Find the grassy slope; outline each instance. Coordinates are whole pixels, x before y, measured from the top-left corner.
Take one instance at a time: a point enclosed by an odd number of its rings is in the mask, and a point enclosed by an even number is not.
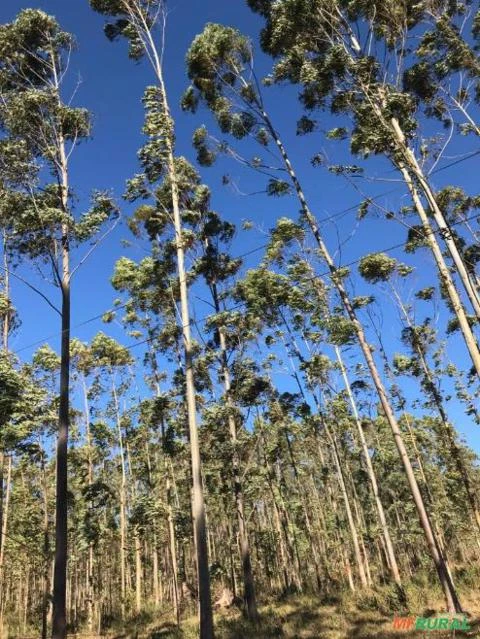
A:
[[[330,605],[319,605],[315,599],[305,596],[293,597],[286,600],[261,607],[262,622],[256,628],[244,621],[237,610],[226,611],[216,614],[216,639],[273,639],[279,637],[291,639],[392,639],[402,637],[463,637],[467,636],[480,637],[480,623],[474,622],[480,615],[480,601],[476,592],[464,597],[465,604],[469,612],[472,631],[465,635],[457,631],[455,635],[447,631],[431,632],[408,632],[395,630],[392,625],[395,610],[389,611],[388,602],[380,602],[374,594],[355,600],[350,599]],[[195,618],[185,619],[181,630],[176,629],[169,621],[153,623],[147,628],[138,629],[138,637],[144,636],[153,639],[193,639],[199,636]],[[430,616],[443,614],[438,601],[424,599],[421,606],[418,601],[415,608],[417,616]],[[126,630],[131,637],[137,634],[133,627]]]

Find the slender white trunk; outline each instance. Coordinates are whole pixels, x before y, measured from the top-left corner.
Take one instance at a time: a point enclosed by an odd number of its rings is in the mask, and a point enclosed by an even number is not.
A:
[[[459,252],[443,213],[439,207],[431,187],[420,166],[412,150],[408,145],[397,119],[393,117],[392,122],[392,128],[396,137],[397,142],[404,155],[405,162],[415,176],[428,202],[437,226],[451,256],[476,315],[480,320],[480,296],[466,268],[462,257]],[[400,166],[402,173],[405,178],[405,168]]]
[[[199,599],[200,639],[213,639],[213,617],[210,588],[210,581],[205,510],[197,420],[196,396],[195,392],[188,289],[183,240],[183,228],[179,200],[178,182],[174,157],[173,142],[167,134],[165,141],[167,148],[167,163],[171,189],[173,216],[176,241],[177,265],[180,289],[180,303],[183,338],[187,409],[191,458],[192,484],[192,513],[197,565]],[[150,29],[146,22],[140,9],[138,13],[139,20],[143,23],[143,34],[150,52],[153,66],[159,85],[164,116],[171,119],[161,61]]]
[[[438,543],[435,538],[430,522],[405,445],[400,427],[398,423],[374,359],[362,325],[358,319],[356,313],[336,267],[320,233],[315,217],[309,208],[301,186],[281,140],[263,108],[259,105],[264,120],[279,150],[293,184],[305,218],[318,245],[320,252],[330,271],[332,282],[336,288],[343,306],[355,330],[360,348],[362,352],[388,423],[392,432],[397,449],[417,511],[421,526],[445,596],[447,607],[450,612],[461,611],[460,603],[443,558],[438,549]]]
[[[112,393],[114,401],[114,406],[117,431],[120,453],[121,468],[120,503],[120,570],[121,592],[121,611],[122,619],[125,619],[126,609],[126,517],[126,466],[120,415],[118,396],[114,379],[112,371]]]
[[[441,281],[444,285],[450,299],[468,350],[478,376],[480,377],[480,351],[466,314],[465,309],[461,301],[450,272],[446,264],[441,250],[437,242],[429,221],[427,214],[420,199],[418,192],[408,171],[403,165],[400,165],[400,169],[407,185],[426,234],[426,238],[430,248],[434,256],[440,276]]]
[[[70,333],[71,315],[70,270],[70,230],[67,223],[63,223],[61,227],[60,252],[61,256],[61,271],[59,275],[62,301],[61,314],[61,346],[59,423],[56,462],[55,555],[53,587],[53,604],[52,639],[66,639],[67,623],[66,592],[67,588],[68,536],[68,448],[70,397],[69,393],[70,367]],[[61,130],[56,132],[58,137],[57,160],[57,170],[59,178],[59,189],[60,205],[64,216],[68,215],[69,182],[68,175],[68,161],[63,134]],[[54,85],[60,107],[60,87],[55,58],[52,53],[52,67],[54,78]]]
[[[335,349],[337,358],[342,374],[345,386],[352,410],[365,463],[367,468],[367,472],[373,493],[378,517],[384,541],[388,564],[392,577],[397,584],[401,586],[401,580],[398,566],[391,538],[388,524],[379,492],[378,484],[366,441],[365,436],[357,408],[356,402],[352,392],[347,373],[340,350],[336,345]]]

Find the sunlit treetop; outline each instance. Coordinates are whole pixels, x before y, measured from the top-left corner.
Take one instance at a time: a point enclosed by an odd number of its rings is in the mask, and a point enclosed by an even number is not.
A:
[[[0,26],[0,89],[2,93],[11,89],[24,89],[42,87],[52,79],[53,70],[52,55],[55,59],[55,64],[60,65],[63,54],[73,47],[73,37],[68,33],[62,30],[55,18],[38,9],[26,9],[21,11],[13,22]]]
[[[135,60],[140,60],[145,54],[145,49],[141,34],[153,28],[157,23],[165,7],[165,0],[90,0],[90,6],[100,14],[114,18],[105,25],[105,34],[112,41],[120,37],[125,37],[129,44],[129,57]]]

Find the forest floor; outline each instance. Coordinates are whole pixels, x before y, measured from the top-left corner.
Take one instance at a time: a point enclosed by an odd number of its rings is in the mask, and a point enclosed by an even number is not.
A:
[[[312,597],[302,596],[293,597],[260,608],[261,622],[255,627],[246,622],[237,610],[217,612],[215,617],[216,639],[273,639],[279,637],[287,639],[397,639],[401,637],[416,638],[433,636],[437,638],[462,637],[480,637],[480,600],[477,592],[464,598],[464,604],[469,613],[468,622],[471,630],[465,631],[456,630],[420,631],[408,631],[395,629],[393,624],[394,610],[390,613],[368,608],[374,604],[374,600],[357,602],[350,601],[337,603],[330,605],[319,605]],[[158,620],[147,628],[131,632],[132,628],[124,635],[117,635],[114,639],[125,639],[129,637],[151,639],[193,639],[198,637],[198,628],[195,616],[184,620],[181,629],[176,628],[171,622]],[[438,602],[424,600],[425,605],[417,607],[417,612],[410,615],[421,617],[446,616]]]

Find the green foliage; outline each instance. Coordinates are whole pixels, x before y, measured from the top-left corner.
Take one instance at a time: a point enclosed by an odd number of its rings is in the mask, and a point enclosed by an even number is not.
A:
[[[379,282],[388,280],[394,273],[398,266],[396,260],[383,253],[377,253],[368,255],[362,258],[359,264],[359,271],[362,277],[370,283],[374,284]]]
[[[129,47],[129,57],[134,60],[139,61],[145,54],[145,47],[137,24],[143,25],[150,29],[154,26],[155,20],[158,15],[158,12],[163,10],[163,0],[138,0],[126,3],[121,0],[90,0],[90,6],[96,11],[103,15],[114,18],[115,19],[107,23],[104,29],[107,37],[112,41],[123,36],[128,41]]]
[[[332,316],[325,321],[325,327],[328,333],[328,341],[335,345],[340,346],[354,343],[356,340],[356,330],[353,322],[342,316]]]
[[[237,30],[217,24],[208,23],[201,34],[196,36],[187,54],[187,69],[192,85],[183,103],[192,104],[192,93],[205,101],[220,120],[225,111],[228,102],[223,99],[224,87],[236,87],[246,66],[250,64],[252,56],[250,42]],[[248,85],[241,86],[243,97],[248,100],[255,100],[255,93],[251,94]]]
[[[132,357],[129,350],[105,334],[100,332],[92,340],[90,346],[91,355],[95,366],[109,368],[125,366],[133,362]]]
[[[95,192],[92,197],[92,209],[76,221],[71,207],[73,193],[63,185],[67,179],[69,149],[90,136],[90,115],[86,109],[75,107],[62,101],[61,82],[66,71],[73,40],[71,36],[62,30],[54,18],[39,10],[29,9],[20,12],[14,21],[0,27],[0,91],[2,98],[0,109],[0,125],[5,135],[0,144],[0,215],[4,226],[10,229],[12,250],[32,258],[49,262],[53,253],[58,254],[61,236],[67,235],[78,243],[91,239],[116,212],[112,199],[105,193]]]
[[[194,132],[192,143],[197,152],[197,161],[202,166],[212,166],[216,158],[215,152],[210,149],[207,143],[208,141],[208,132],[205,126],[203,125]]]
[[[101,633],[198,636],[196,621],[185,619],[196,603],[193,535],[187,381],[193,376],[204,492],[208,501],[208,537],[214,600],[224,587],[240,592],[245,556],[239,533],[244,523],[249,538],[256,586],[262,606],[258,625],[241,618],[234,607],[216,617],[219,637],[387,636],[391,629],[381,615],[438,605],[439,597],[415,508],[384,406],[379,405],[370,371],[358,357],[358,310],[369,319],[367,338],[391,403],[436,531],[440,529],[456,582],[472,589],[475,579],[476,535],[466,483],[475,495],[480,482],[477,455],[458,439],[448,404],[455,395],[467,416],[480,424],[478,380],[455,364],[457,342],[447,336],[459,323],[439,306],[446,291],[419,268],[420,289],[405,302],[397,289],[401,324],[397,326],[395,311],[378,312],[385,293],[358,295],[349,267],[325,269],[326,254],[305,231],[309,226],[317,234],[313,214],[299,196],[302,213],[298,222],[278,212],[257,268],[249,244],[238,258],[230,254],[237,227],[212,209],[212,194],[188,159],[175,156],[175,130],[159,68],[154,70],[158,86],[147,86],[143,99],[145,114],[139,172],[128,181],[124,198],[135,206],[127,222],[137,248],[148,254],[137,259],[126,253],[117,259],[111,281],[120,296],[102,317],[112,330],[123,324],[128,343],[99,332],[87,342],[71,339],[69,486],[69,576],[75,608],[71,633],[87,632],[89,603]],[[454,1],[442,6],[376,0],[329,3],[318,0],[248,0],[265,21],[260,44],[276,61],[263,86],[286,81],[299,85],[306,112],[293,125],[298,135],[323,134],[325,140],[348,140],[355,155],[383,154],[397,169],[406,157],[393,134],[392,117],[397,120],[413,153],[419,147],[424,164],[442,159],[444,138],[421,138],[419,110],[446,123],[468,107],[478,86],[478,67],[467,30],[478,36],[479,20]],[[90,210],[77,217],[74,191],[62,192],[58,132],[69,149],[91,133],[88,113],[62,103],[52,72],[63,74],[72,40],[49,15],[30,9],[0,29],[0,217],[12,270],[24,255],[48,262],[66,243],[94,242],[102,226],[119,214],[109,192],[93,192]],[[0,444],[5,474],[11,458],[11,479],[2,483],[10,501],[1,586],[9,632],[37,635],[52,559],[55,490],[53,448],[58,407],[59,354],[44,344],[24,366],[5,350],[0,356]],[[200,164],[209,166],[224,153],[269,176],[264,194],[279,197],[301,189],[293,175],[284,181],[262,154],[286,153],[260,93],[249,40],[233,28],[210,24],[194,41],[186,57],[190,84],[181,106],[194,112],[205,103],[228,141],[215,141],[204,124],[195,129],[192,142]],[[152,57],[164,8],[161,0],[90,0],[91,7],[108,18],[106,32],[109,39],[127,38],[131,58]],[[480,261],[475,217],[480,199],[453,185],[434,193],[473,279]],[[382,533],[358,428],[365,437],[405,589],[391,585],[381,543]],[[406,278],[413,268],[380,252],[362,257],[358,270],[369,285]],[[181,305],[177,254],[180,245],[184,251],[192,339],[185,359],[180,348],[187,329],[178,318]],[[345,503],[350,500],[363,556],[368,559],[374,586],[361,589]],[[356,183],[366,170],[345,157],[330,167],[322,151],[311,162]],[[6,276],[1,276],[0,319],[14,327],[14,310]],[[170,624],[175,566],[182,590],[181,627]],[[408,223],[407,253],[429,244],[424,228]],[[325,133],[311,110],[329,110],[338,121]],[[354,399],[347,392],[340,364],[331,359],[339,346]],[[258,152],[236,153],[235,143],[258,144]],[[357,215],[365,218],[373,201],[366,194]],[[127,596],[119,601],[123,559]],[[135,578],[139,579],[140,610],[135,611]],[[451,96],[461,73],[462,89]],[[476,129],[463,123],[463,134]],[[415,211],[401,207],[402,217]],[[350,576],[356,593],[348,593]],[[346,291],[351,305],[341,303]]]
[[[435,287],[428,287],[416,292],[415,296],[419,299],[426,301],[430,300],[432,299],[435,292]]]
[[[374,299],[372,296],[358,296],[354,298],[353,297],[352,304],[354,309],[357,309],[362,308],[369,305],[373,303]]]
[[[289,194],[291,190],[290,184],[286,181],[275,179],[270,179],[267,185],[267,194],[270,196],[283,196]]]
[[[348,135],[348,131],[345,128],[341,127],[337,127],[335,128],[330,130],[327,134],[327,138],[335,140],[342,140],[346,139]]]
[[[313,132],[316,126],[316,122],[304,115],[300,119],[297,123],[297,135],[305,135]]]
[[[405,251],[408,253],[412,253],[418,250],[419,248],[428,247],[429,245],[428,233],[424,227],[420,225],[414,225],[409,228],[407,238],[405,245]]]
[[[107,221],[118,215],[118,210],[112,198],[106,193],[97,192],[92,195],[92,208],[88,212],[81,216],[79,220],[75,223],[74,232],[75,239],[79,242],[83,242],[89,240],[96,235]]]
[[[2,352],[0,356],[0,446],[1,450],[9,450],[26,440],[46,416],[46,410],[44,389],[37,386],[28,368],[20,368],[8,353]]]
[[[290,219],[283,217],[277,220],[276,226],[271,232],[270,237],[271,237],[266,254],[266,258],[271,261],[280,260],[284,249],[296,241],[301,243],[304,239],[305,235],[304,229]]]

